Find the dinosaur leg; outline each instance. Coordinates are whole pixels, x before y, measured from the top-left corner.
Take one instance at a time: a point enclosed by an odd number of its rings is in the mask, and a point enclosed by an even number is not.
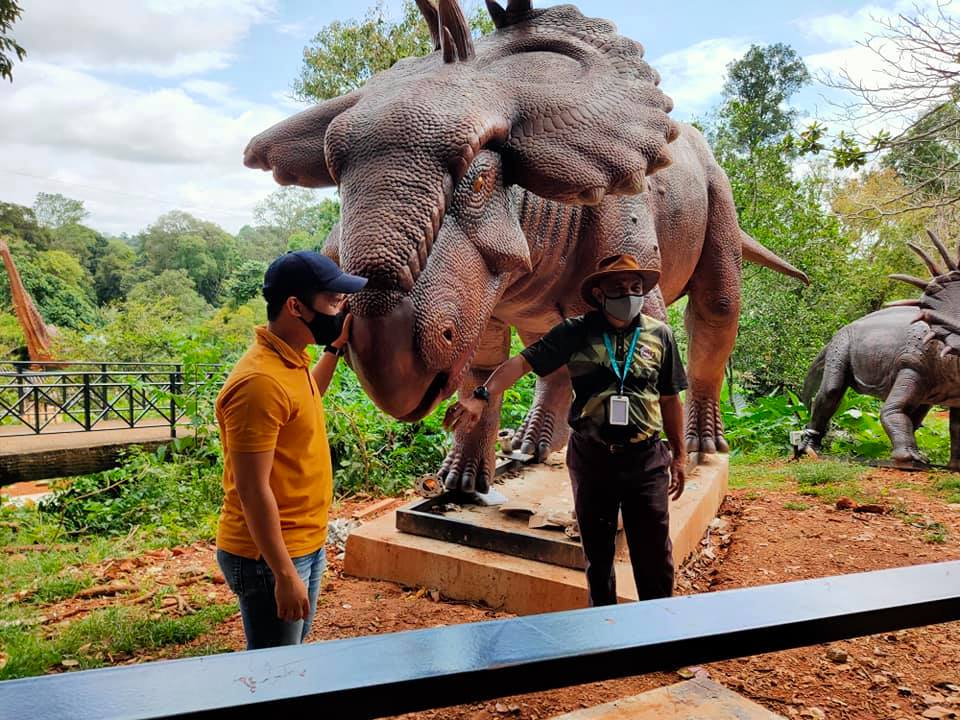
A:
[[[447,490],[461,490],[467,493],[486,493],[493,481],[496,459],[495,444],[499,425],[502,396],[491,396],[487,407],[476,426],[470,432],[456,431],[453,445],[438,473],[438,479]],[[466,397],[479,385],[485,382],[494,369],[508,358],[510,338],[509,326],[491,318],[481,339],[477,355],[460,388],[460,397]]]
[[[922,397],[923,381],[920,375],[914,370],[906,368],[899,372],[881,411],[881,421],[891,441],[893,448],[892,456],[896,465],[907,466],[928,464],[926,460],[917,448],[912,417],[920,404],[916,399]]]
[[[921,427],[925,418],[931,409],[932,405],[918,405],[910,415],[914,430],[915,431]]]
[[[841,402],[848,386],[848,367],[849,347],[845,336],[838,336],[831,344],[827,351],[820,387],[812,403],[810,420],[807,425],[801,450],[808,448],[819,451],[830,422]]]
[[[709,454],[717,452],[727,452],[729,448],[724,436],[719,404],[719,395],[726,363],[732,351],[737,334],[740,303],[741,274],[740,232],[729,188],[724,192],[711,188],[707,234],[700,260],[688,286],[689,299],[685,317],[685,324],[689,340],[688,365],[689,388],[686,397],[686,444],[688,452]]]
[[[521,426],[514,437],[513,448],[523,453],[533,455],[538,462],[543,460],[553,451],[558,450],[566,444],[569,432],[566,420],[571,402],[571,383],[568,371],[563,367],[546,377],[537,379],[533,402]],[[533,344],[541,337],[537,334],[520,331],[520,336],[525,345]]]
[[[951,407],[950,410],[950,428],[951,454],[949,464],[949,469],[955,471],[960,471],[960,408]]]

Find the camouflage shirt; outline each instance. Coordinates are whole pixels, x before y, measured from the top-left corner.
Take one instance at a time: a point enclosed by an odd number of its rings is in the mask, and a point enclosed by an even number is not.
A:
[[[568,423],[577,432],[608,443],[639,442],[662,431],[662,419],[659,404],[660,395],[675,395],[687,388],[687,379],[671,329],[667,324],[648,316],[640,315],[630,327],[618,330],[611,327],[599,311],[565,320],[521,353],[538,376],[547,376],[566,364],[571,376],[574,396]],[[607,421],[610,396],[620,393],[620,382],[612,366],[603,336],[606,331],[615,352],[618,365],[621,369],[637,326],[640,332],[624,387],[624,394],[630,398],[629,424],[625,426],[610,426]]]

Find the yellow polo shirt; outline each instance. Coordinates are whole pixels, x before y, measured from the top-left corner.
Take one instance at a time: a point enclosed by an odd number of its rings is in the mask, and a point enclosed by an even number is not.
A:
[[[236,486],[230,452],[258,452],[275,450],[269,483],[278,504],[282,536],[290,556],[295,558],[315,552],[326,543],[328,512],[332,499],[332,466],[320,393],[310,373],[309,356],[304,352],[297,352],[264,327],[257,327],[255,343],[232,370],[217,398],[216,411],[225,461],[223,484],[225,496],[217,533],[217,547],[237,555],[257,560],[261,554],[248,531]]]

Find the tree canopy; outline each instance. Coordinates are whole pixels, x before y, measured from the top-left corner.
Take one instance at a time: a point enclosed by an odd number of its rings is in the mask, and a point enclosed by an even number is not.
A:
[[[0,0],[0,78],[5,78],[12,82],[13,78],[13,56],[16,56],[17,60],[23,61],[26,55],[26,50],[18,44],[11,34],[14,22],[18,20],[22,13],[22,9],[17,0]]]
[[[358,88],[376,73],[389,68],[403,57],[427,55],[434,50],[426,23],[413,0],[404,0],[401,19],[393,21],[388,19],[384,2],[379,0],[376,5],[369,9],[362,20],[334,21],[319,31],[304,51],[300,74],[293,82],[293,94],[300,100],[318,102],[342,95]],[[494,26],[486,10],[475,4],[468,18],[475,35],[493,32]]]

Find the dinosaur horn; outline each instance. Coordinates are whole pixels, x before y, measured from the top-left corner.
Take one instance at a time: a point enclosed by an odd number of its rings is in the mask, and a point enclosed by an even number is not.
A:
[[[913,285],[925,291],[930,283],[927,281],[913,276],[901,274],[892,274],[888,277],[893,280],[897,280],[903,282]]]
[[[439,15],[437,9],[430,0],[415,0],[416,4],[420,10],[425,19],[432,39],[434,44],[434,50],[438,50],[441,48]]]
[[[524,14],[532,10],[532,0],[509,0],[508,3],[507,12],[516,15]]]
[[[507,25],[508,24],[505,10],[502,8],[496,0],[485,0],[486,7],[495,27],[499,29]]]
[[[457,61],[465,61],[473,58],[475,54],[470,28],[457,0],[439,0],[438,9],[441,45],[443,52],[444,62],[449,63]]]
[[[954,271],[958,269],[956,261],[951,257],[946,248],[939,238],[936,233],[928,229],[927,232],[931,240],[943,258],[949,270]]]
[[[885,303],[884,307],[920,307],[920,301],[916,299],[903,299],[905,300],[890,301]]]
[[[921,248],[917,245],[911,242],[906,243],[921,259],[928,268],[934,278],[944,274],[929,255]]]
[[[532,11],[532,4],[531,0],[509,0],[506,10],[495,0],[485,0],[488,11],[496,28],[500,29],[517,23],[524,19],[529,12]]]

